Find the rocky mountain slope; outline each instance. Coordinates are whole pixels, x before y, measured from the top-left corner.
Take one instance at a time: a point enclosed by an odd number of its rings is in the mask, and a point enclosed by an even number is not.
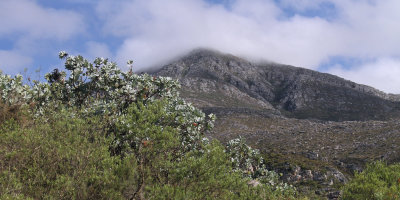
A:
[[[334,199],[340,196],[339,187],[350,179],[354,171],[361,171],[365,163],[380,159],[390,162],[400,162],[400,96],[391,94],[387,94],[368,86],[358,84],[333,75],[291,66],[272,63],[253,63],[241,58],[208,50],[200,49],[192,52],[152,72],[157,75],[168,76],[179,79],[182,85],[181,96],[207,112],[211,112],[217,114],[217,122],[214,130],[209,136],[224,141],[240,136],[246,139],[251,146],[258,148],[268,157],[270,167],[282,173],[282,179],[299,186],[301,190]]]
[[[208,50],[200,49],[194,51],[178,60],[167,65],[155,72],[157,75],[168,76],[179,79],[182,84],[182,95],[194,102],[199,106],[206,109],[221,110],[229,109],[247,111],[256,110],[296,118],[308,118],[337,121],[354,120],[385,119],[400,116],[400,96],[387,94],[368,86],[355,83],[333,75],[296,67],[272,63],[253,63],[237,57]]]

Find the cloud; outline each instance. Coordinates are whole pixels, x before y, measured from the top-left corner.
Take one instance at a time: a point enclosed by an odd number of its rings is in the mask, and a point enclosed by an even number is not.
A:
[[[318,68],[333,57],[339,57],[363,59],[379,59],[385,57],[400,57],[400,26],[398,26],[400,1],[394,0],[379,1],[375,0],[359,0],[355,1],[341,0],[320,0],[316,1],[306,0],[295,1],[291,0],[283,0],[278,2],[273,0],[246,0],[224,1],[220,4],[210,3],[200,0],[171,0],[167,2],[159,0],[127,0],[118,2],[107,0],[102,0],[97,7],[97,14],[104,22],[103,31],[107,34],[123,39],[123,44],[117,49],[116,56],[117,60],[136,59],[136,65],[139,69],[162,64],[168,60],[191,49],[199,47],[208,47],[229,53],[254,59],[262,59],[314,69]],[[377,69],[383,71],[388,70],[385,62],[380,62],[381,66],[376,65]],[[327,5],[334,15],[328,16],[323,12]],[[309,11],[318,11],[309,16]],[[376,81],[373,86],[380,86]],[[288,16],[287,9],[291,10]]]
[[[25,0],[4,0],[0,2],[0,18],[2,19],[0,22],[0,35],[1,37],[19,34],[27,35],[33,38],[50,39],[57,39],[62,40],[70,38],[72,36],[83,32],[85,27],[81,16],[75,12],[64,10],[41,7],[33,1]]]
[[[0,69],[5,71],[2,71],[7,74],[14,73],[22,72],[24,68],[27,68],[32,62],[32,58],[22,55],[17,52],[13,51],[8,51],[0,50]]]
[[[334,74],[361,84],[370,85],[375,87],[385,92],[391,93],[400,94],[400,59],[396,58],[389,58],[381,58],[377,60],[363,64],[354,68],[347,68],[347,69],[343,66],[337,65],[332,67],[328,72],[329,73]]]
[[[109,58],[113,57],[112,54],[109,49],[106,43],[101,43],[93,41],[90,41],[86,43],[86,53],[90,58],[94,58],[99,57]]]
[[[397,71],[396,64],[400,55],[400,26],[398,26],[400,1],[394,0],[379,1],[375,0],[249,0],[221,0],[219,4],[214,1],[198,0],[123,0],[119,1],[103,0],[96,2],[85,0],[84,4],[96,6],[94,16],[89,14],[84,10],[67,10],[66,7],[50,8],[40,5],[40,1],[28,0],[5,0],[0,2],[0,40],[12,40],[12,47],[0,47],[1,58],[0,63],[1,68],[11,71],[33,63],[32,58],[40,54],[44,57],[48,52],[66,45],[70,50],[72,46],[79,46],[74,51],[86,54],[90,57],[102,56],[111,57],[121,63],[133,58],[138,70],[152,66],[160,66],[175,57],[195,48],[206,47],[256,60],[266,60],[318,70],[333,58],[364,60],[375,60],[366,64],[338,67],[333,65],[324,71],[330,71],[358,82],[365,83],[386,91],[395,92],[398,86],[396,81],[392,81],[384,87],[378,80],[390,80]],[[82,1],[68,0],[70,8],[72,4],[81,5]],[[82,35],[96,35],[87,42]],[[95,23],[88,27],[85,20]],[[72,40],[71,46],[66,44]],[[91,19],[86,19],[90,15]]]
[[[331,36],[327,22],[320,18],[312,19],[298,16],[287,21],[279,21],[275,19],[281,14],[281,10],[271,1],[254,1],[250,4],[243,0],[238,0],[232,5],[230,11],[221,5],[210,4],[197,0],[190,0],[186,1],[172,0],[165,4],[160,1],[151,0],[147,1],[125,1],[119,4],[105,0],[98,6],[98,12],[106,16],[105,31],[113,35],[126,38],[117,53],[117,59],[127,60],[132,57],[137,58],[137,63],[141,68],[162,63],[167,59],[178,55],[184,52],[197,47],[208,47],[235,54],[256,58],[261,58],[289,64],[308,66],[315,69],[321,60],[327,57],[327,52],[322,48],[318,46],[326,35]],[[335,42],[329,39],[328,42]],[[310,56],[305,54],[315,54]]]
[[[344,44],[340,52],[342,55],[365,57],[393,56],[397,56],[400,54],[399,47],[400,39],[398,36],[400,33],[400,26],[397,25],[400,18],[400,13],[396,10],[400,5],[400,1],[393,0],[379,1],[348,1],[340,0],[336,5],[341,12],[337,21],[339,23],[344,27],[339,33],[343,39]]]
[[[55,45],[69,40],[76,36],[86,33],[85,24],[82,16],[76,12],[63,9],[46,8],[40,5],[34,0],[2,0],[0,3],[0,40],[8,41],[11,43],[6,47],[0,45],[0,63],[1,69],[9,73],[15,73],[20,71],[24,68],[34,63],[33,58],[41,54],[46,54],[50,49],[53,51]]]
[[[400,18],[395,10],[386,14],[386,12],[391,3],[383,3],[375,5],[362,1],[337,1],[333,2],[339,11],[340,15],[336,20],[332,21],[319,17],[310,17],[298,15],[285,19],[279,19],[283,11],[272,1],[254,0],[250,2],[242,0],[237,0],[227,9],[221,5],[209,4],[199,0],[190,0],[186,1],[172,0],[167,4],[156,0],[146,1],[125,1],[118,3],[111,1],[102,1],[97,8],[98,13],[104,16],[105,23],[104,31],[110,34],[126,39],[118,52],[119,58],[130,56],[137,56],[139,63],[145,67],[154,63],[154,59],[146,61],[149,57],[157,57],[165,61],[164,57],[172,57],[188,49],[206,46],[231,53],[272,60],[278,62],[317,69],[320,64],[331,56],[373,56],[396,52],[400,47],[388,41],[399,41],[400,26],[394,27],[390,22]],[[313,3],[304,0],[296,3],[289,4],[296,1],[286,1],[285,5],[292,5],[298,7],[311,7]],[[389,15],[396,15],[392,19]]]

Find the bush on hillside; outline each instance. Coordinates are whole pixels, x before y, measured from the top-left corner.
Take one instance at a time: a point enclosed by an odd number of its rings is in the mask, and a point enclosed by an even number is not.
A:
[[[226,145],[225,150],[231,162],[231,165],[234,171],[241,173],[245,177],[255,180],[257,180],[261,183],[267,185],[275,191],[280,191],[283,193],[290,195],[294,195],[296,192],[296,188],[286,183],[282,183],[279,179],[279,176],[276,172],[268,170],[266,167],[266,163],[264,159],[260,154],[258,149],[254,149],[247,145],[244,140],[240,136],[240,138],[230,140]]]
[[[22,75],[13,77],[0,73],[0,87],[1,101],[7,106],[18,105],[19,113],[23,113],[31,119],[33,123],[21,124],[17,117],[4,118],[0,127],[0,160],[5,161],[0,164],[0,198],[27,198],[40,199],[44,198],[69,199],[167,199],[294,199],[294,189],[277,183],[276,173],[266,170],[263,161],[256,152],[242,142],[230,144],[226,149],[216,141],[210,141],[204,136],[205,132],[213,127],[214,115],[207,116],[201,111],[179,97],[177,81],[168,78],[134,74],[131,70],[123,73],[116,64],[102,58],[96,58],[92,64],[81,56],[70,56],[64,52],[60,52],[60,58],[65,59],[65,71],[55,70],[45,76],[48,83],[33,82],[32,86],[23,85]],[[251,164],[254,173],[249,176],[247,173],[249,165],[236,164],[237,159]],[[249,186],[248,182],[254,178],[260,181],[259,186]]]
[[[118,172],[124,166],[122,161],[117,157],[111,157],[108,148],[109,141],[104,136],[104,131],[101,122],[95,118],[85,119],[73,117],[66,111],[60,111],[57,115],[53,115],[50,121],[37,120],[33,126],[23,128],[12,120],[2,124],[0,135],[0,185],[0,199],[16,197],[38,199],[56,198],[61,199],[122,199],[120,180]],[[134,173],[135,165],[130,165],[130,173]]]
[[[388,165],[381,161],[369,164],[364,171],[360,173],[356,173],[354,178],[350,182],[344,186],[343,191],[343,199],[348,200],[365,199],[378,200],[385,199],[389,200],[391,199],[395,200],[400,199],[400,164],[396,164]]]

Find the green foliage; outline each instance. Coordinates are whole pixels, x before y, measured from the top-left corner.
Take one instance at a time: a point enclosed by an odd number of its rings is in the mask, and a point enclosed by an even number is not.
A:
[[[131,71],[126,72],[122,72],[115,63],[111,62],[103,58],[96,58],[92,64],[81,56],[70,56],[64,52],[60,52],[60,58],[65,59],[65,68],[69,71],[65,72],[57,70],[45,75],[49,83],[40,83],[34,80],[32,88],[23,84],[22,76],[18,75],[14,78],[0,73],[0,87],[2,96],[2,100],[8,104],[16,104],[25,106],[29,105],[33,108],[32,112],[37,115],[43,115],[47,111],[52,111],[65,107],[72,107],[83,108],[79,111],[87,116],[100,115],[107,118],[109,126],[114,126],[118,117],[125,115],[128,107],[132,104],[144,104],[160,99],[166,100],[167,104],[164,105],[167,112],[177,114],[171,122],[173,126],[180,129],[182,137],[182,146],[186,152],[200,147],[200,144],[204,138],[203,133],[213,127],[213,123],[215,119],[214,115],[205,116],[203,112],[180,98],[177,89],[180,87],[179,82],[168,77],[154,77],[146,74],[140,75],[135,74]]]
[[[367,165],[364,171],[360,173],[356,173],[354,178],[348,184],[344,186],[343,193],[343,199],[377,199],[375,200],[388,199],[400,199],[400,164],[388,165],[381,161]]]
[[[47,83],[34,82],[31,86],[24,85],[20,75],[12,77],[0,73],[0,90],[2,106],[0,132],[0,198],[6,199],[149,199],[293,199],[295,190],[290,186],[278,182],[278,176],[265,168],[264,161],[259,154],[241,141],[233,142],[225,148],[216,141],[209,141],[203,134],[213,127],[215,116],[211,114],[207,116],[200,110],[180,98],[177,90],[180,86],[177,81],[169,78],[134,74],[131,70],[123,73],[116,64],[102,58],[96,58],[92,64],[81,56],[70,56],[64,52],[60,52],[60,58],[65,59],[65,68],[67,72],[56,70],[46,75]],[[24,123],[20,116],[27,116],[29,123]],[[251,185],[249,181],[256,181],[258,185]],[[17,106],[15,112],[11,108]]]
[[[273,191],[277,193],[282,192],[282,194],[293,195],[296,193],[296,188],[288,184],[279,181],[279,176],[276,172],[268,170],[266,167],[266,163],[263,157],[260,155],[259,150],[249,147],[242,138],[238,138],[229,141],[225,148],[226,153],[227,153],[234,171],[240,172],[245,177],[257,180],[266,185]]]
[[[95,118],[85,119],[73,117],[66,111],[62,111],[45,122],[37,120],[35,125],[32,127],[23,128],[11,121],[9,125],[3,124],[0,136],[0,178],[5,181],[0,181],[0,192],[3,196],[28,197],[35,199],[51,198],[64,199],[118,199],[122,197],[120,190],[119,179],[116,173],[121,162],[118,157],[111,157],[108,151],[108,141],[104,136],[103,128],[100,121]]]
[[[162,152],[173,146],[179,146],[179,138],[178,130],[172,126],[176,114],[167,112],[165,105],[166,101],[156,101],[147,104],[146,107],[143,103],[133,104],[127,109],[127,114],[119,117],[116,124],[114,145],[118,155],[134,154],[138,155],[145,151],[147,152],[153,146],[157,146],[157,150]]]
[[[283,194],[283,190],[279,190],[264,184],[254,188],[248,186],[248,182],[251,178],[243,178],[243,173],[238,171],[234,171],[229,156],[225,151],[225,148],[216,141],[209,143],[201,143],[201,148],[194,149],[188,152],[182,146],[184,136],[172,122],[177,114],[168,112],[164,105],[168,102],[162,101],[155,101],[144,105],[140,103],[129,107],[126,115],[119,117],[115,134],[118,142],[123,141],[118,146],[119,154],[126,155],[134,155],[137,168],[137,175],[134,179],[136,187],[132,187],[130,193],[132,197],[143,199],[220,199],[236,199],[257,194],[272,195],[280,196],[287,195],[289,198],[294,193]]]
[[[11,119],[17,120],[20,118],[20,114],[22,114],[18,111],[20,110],[20,106],[18,105],[12,105],[4,104],[1,100],[0,103],[0,124],[1,124]]]

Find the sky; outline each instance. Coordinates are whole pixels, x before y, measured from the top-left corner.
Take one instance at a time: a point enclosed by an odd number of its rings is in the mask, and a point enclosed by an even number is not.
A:
[[[82,55],[91,60],[97,57],[106,57],[116,62],[124,69],[127,60],[134,59],[134,68],[138,70],[165,64],[169,61],[196,48],[208,48],[258,61],[264,60],[301,67],[337,75],[355,82],[372,86],[385,92],[400,94],[400,0],[394,0],[57,0],[0,0],[0,69],[7,74],[25,73],[30,74],[43,74],[51,71],[55,68],[63,69],[63,61],[58,59],[58,52],[63,50],[73,55]]]

